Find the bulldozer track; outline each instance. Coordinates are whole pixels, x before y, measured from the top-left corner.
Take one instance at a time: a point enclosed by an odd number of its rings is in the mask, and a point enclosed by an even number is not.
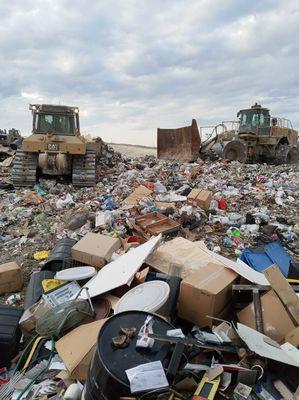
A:
[[[81,187],[88,186],[92,186],[95,184],[96,166],[96,151],[92,150],[87,150],[85,155],[79,156],[73,156],[72,180],[74,186]]]
[[[36,182],[37,157],[37,154],[23,152],[18,150],[15,157],[13,165],[11,177],[12,177],[12,181],[15,187],[30,186],[34,185]]]

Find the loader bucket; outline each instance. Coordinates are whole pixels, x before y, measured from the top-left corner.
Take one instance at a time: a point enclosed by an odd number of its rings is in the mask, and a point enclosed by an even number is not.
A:
[[[242,142],[238,140],[233,140],[229,142],[228,142],[224,148],[222,156],[225,159],[232,161],[238,161],[242,163],[245,163],[247,158],[247,150],[246,145]]]
[[[186,162],[195,161],[198,157],[201,144],[201,140],[198,129],[197,124],[194,118],[191,125],[185,127],[174,129],[157,129],[157,155],[159,159],[180,161],[181,162]]]

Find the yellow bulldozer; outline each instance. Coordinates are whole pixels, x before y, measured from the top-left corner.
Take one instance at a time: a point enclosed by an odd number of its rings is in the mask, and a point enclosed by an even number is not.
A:
[[[211,154],[233,161],[246,162],[274,162],[278,164],[294,164],[299,162],[298,133],[292,126],[291,122],[285,118],[271,116],[269,110],[256,103],[250,108],[240,110],[237,115],[239,121],[227,121],[233,123],[234,129],[227,129],[224,121],[212,129],[212,133],[208,139],[201,137],[195,119],[190,126],[174,129],[158,129],[157,134],[158,158],[171,160],[186,161],[194,161],[198,158]],[[219,127],[223,128],[220,134],[216,132]]]
[[[299,151],[297,146],[298,136],[298,132],[293,127],[289,119],[278,117],[271,117],[269,110],[256,103],[251,108],[240,110],[237,115],[239,118],[239,127],[234,140],[227,143],[223,149],[223,158],[230,160],[237,160],[241,162],[260,161],[273,161],[278,164],[294,164],[299,162]]]
[[[96,166],[96,143],[87,141],[80,133],[79,112],[78,107],[72,107],[59,105],[39,104],[31,104],[29,108],[32,112],[33,118],[32,134],[28,137],[24,138],[21,149],[17,151],[12,170],[12,181],[15,186],[31,186],[36,182],[37,176],[42,175],[59,176],[63,175],[70,176],[75,186],[92,186],[95,184]]]

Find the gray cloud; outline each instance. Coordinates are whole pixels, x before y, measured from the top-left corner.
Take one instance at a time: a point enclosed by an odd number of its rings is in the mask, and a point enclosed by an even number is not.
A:
[[[0,75],[0,128],[17,127],[24,133],[29,132],[31,127],[31,116],[28,110],[28,102],[46,102],[79,105],[81,112],[81,126],[83,131],[102,136],[106,140],[153,145],[157,127],[176,127],[190,122],[191,118],[196,117],[199,125],[208,125],[235,118],[238,110],[259,101],[271,109],[273,113],[289,117],[295,127],[299,128],[298,96],[299,92],[299,24],[299,3],[295,0],[280,1],[266,0],[260,2],[229,0],[160,1],[156,0],[110,0],[93,2],[61,0],[18,0],[0,3]]]

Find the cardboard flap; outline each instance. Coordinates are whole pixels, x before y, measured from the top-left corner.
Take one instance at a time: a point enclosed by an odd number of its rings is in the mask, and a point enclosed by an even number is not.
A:
[[[55,346],[58,353],[61,358],[66,366],[69,372],[71,373],[75,370],[85,357],[96,344],[99,332],[106,320],[107,319],[96,321],[91,323],[82,325],[78,327],[71,331],[56,342]]]
[[[184,279],[184,282],[198,289],[201,289],[204,293],[206,289],[209,294],[218,294],[226,285],[230,283],[237,278],[237,274],[223,266],[219,264],[212,263],[208,263],[206,266]]]

